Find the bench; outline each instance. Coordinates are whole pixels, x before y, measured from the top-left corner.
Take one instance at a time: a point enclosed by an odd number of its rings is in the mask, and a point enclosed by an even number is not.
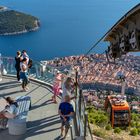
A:
[[[14,135],[20,135],[25,133],[26,131],[26,121],[29,109],[31,108],[31,97],[27,96],[20,96],[16,98],[16,100],[18,104],[18,112],[16,117],[12,119],[10,119],[8,120],[8,124],[9,134]]]

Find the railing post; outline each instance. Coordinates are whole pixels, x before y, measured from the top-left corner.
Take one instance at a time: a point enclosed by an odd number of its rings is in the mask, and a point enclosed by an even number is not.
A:
[[[0,81],[2,81],[2,61],[1,52],[0,55]]]
[[[76,92],[76,98],[77,98],[78,86],[78,71],[76,69],[75,80]]]
[[[88,119],[87,112],[85,112],[85,116],[84,127],[84,137],[88,136],[87,135],[87,125]]]
[[[39,77],[39,73],[38,66],[36,63],[35,65],[36,77],[38,78]]]
[[[75,115],[76,113],[77,108],[76,110],[77,107],[77,103],[76,105],[77,99],[77,95],[78,97],[77,91],[78,93],[78,71],[76,69],[75,78],[75,92],[76,96],[75,103]]]
[[[70,130],[71,136],[71,140],[73,140],[73,134],[72,129],[72,125],[70,125]]]
[[[82,89],[80,89],[79,94],[79,115],[81,119],[81,109],[82,97]]]

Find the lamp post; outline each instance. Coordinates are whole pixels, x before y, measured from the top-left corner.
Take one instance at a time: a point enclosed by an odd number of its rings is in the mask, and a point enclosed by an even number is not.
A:
[[[125,78],[124,78],[122,79],[121,80],[122,87],[121,91],[121,95],[123,98],[125,94],[126,82]]]
[[[121,96],[124,97],[126,85],[126,79],[124,73],[122,71],[118,71],[120,72],[117,72],[116,77],[117,80],[120,80],[122,88],[121,89]]]

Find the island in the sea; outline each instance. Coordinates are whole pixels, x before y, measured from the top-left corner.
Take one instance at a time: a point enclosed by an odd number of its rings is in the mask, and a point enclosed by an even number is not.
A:
[[[10,10],[5,7],[0,7],[0,35],[13,35],[20,34],[28,32],[37,30],[39,28],[40,24],[40,23],[39,19],[33,16],[23,13],[13,10]]]

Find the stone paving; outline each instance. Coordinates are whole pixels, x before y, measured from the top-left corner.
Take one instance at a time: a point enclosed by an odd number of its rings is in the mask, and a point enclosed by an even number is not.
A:
[[[60,128],[61,124],[60,123],[60,119],[58,113],[58,104],[55,104],[50,100],[52,95],[51,89],[47,87],[40,84],[34,83],[36,82],[31,82],[29,86],[30,90],[27,92],[23,92],[21,87],[21,83],[19,83],[13,78],[4,77],[2,81],[0,83],[0,95],[1,97],[6,96],[4,97],[10,96],[14,98],[18,96],[24,95],[28,95],[31,96],[32,107],[28,114],[27,121],[27,130],[26,134],[18,136],[13,136],[8,134],[8,129],[4,130],[0,130],[0,140],[4,139],[5,140],[60,140],[61,138],[59,137],[60,133]],[[60,99],[58,99],[56,100],[60,101]],[[69,137],[68,140],[70,139]]]

